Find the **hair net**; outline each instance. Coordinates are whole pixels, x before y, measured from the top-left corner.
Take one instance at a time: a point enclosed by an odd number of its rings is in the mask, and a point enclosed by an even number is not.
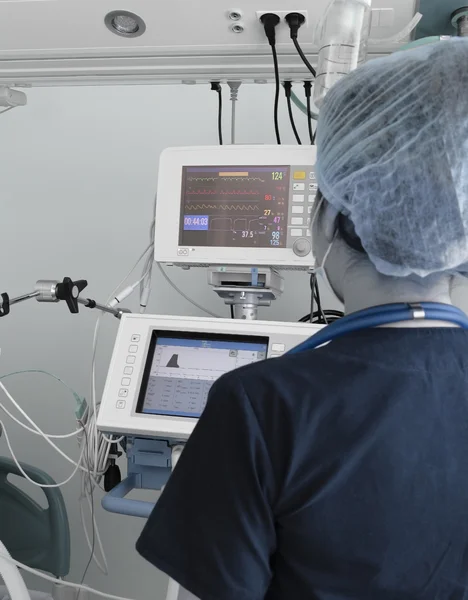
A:
[[[436,272],[468,272],[468,40],[452,39],[373,60],[344,78],[333,87],[326,97],[319,118],[317,144],[318,148],[317,179],[324,197],[338,210],[350,218],[366,252],[378,270],[387,275],[404,276],[415,274],[423,277]]]

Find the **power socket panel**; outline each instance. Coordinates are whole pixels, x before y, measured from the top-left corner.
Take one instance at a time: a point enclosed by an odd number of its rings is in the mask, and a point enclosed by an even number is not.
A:
[[[276,14],[280,18],[280,22],[278,26],[286,25],[285,18],[288,14],[293,13],[297,13],[301,14],[305,17],[305,21],[302,27],[308,27],[309,22],[308,19],[308,10],[286,10],[288,11],[280,10],[266,10],[262,11],[256,11],[256,15],[258,20],[264,15],[269,13]]]

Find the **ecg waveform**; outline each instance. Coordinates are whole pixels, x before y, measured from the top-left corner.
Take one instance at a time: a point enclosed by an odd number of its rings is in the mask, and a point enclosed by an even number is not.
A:
[[[218,205],[206,204],[193,204],[187,205],[187,210],[192,211],[196,210],[215,209],[220,209],[226,211],[232,211],[230,210],[239,211],[252,211],[259,210],[259,206],[257,205],[234,204]]]
[[[265,180],[259,177],[188,177],[187,180],[191,182],[205,182],[226,181],[252,182],[258,181],[256,182],[265,183]]]
[[[214,190],[208,189],[210,190],[202,189],[204,190],[188,191],[187,194],[189,196],[215,196],[219,195],[236,196],[259,196],[260,192],[257,190]]]

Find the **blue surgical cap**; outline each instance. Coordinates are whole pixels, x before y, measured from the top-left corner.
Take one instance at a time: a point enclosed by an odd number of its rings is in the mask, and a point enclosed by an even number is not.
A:
[[[455,38],[371,61],[344,78],[333,87],[325,98],[319,117],[317,137],[317,179],[322,194],[335,208],[349,217],[370,259],[382,274],[397,276],[415,274],[422,277],[441,272],[468,272],[468,40]]]

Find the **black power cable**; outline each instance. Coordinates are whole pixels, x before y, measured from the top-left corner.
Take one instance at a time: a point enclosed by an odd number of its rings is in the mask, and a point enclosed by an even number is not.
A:
[[[304,86],[306,98],[308,122],[308,127],[310,142],[314,146],[315,140],[314,133],[312,127],[311,102],[312,81],[305,81]]]
[[[326,325],[344,316],[344,312],[333,310],[324,310],[322,307],[320,293],[316,274],[312,273],[310,277],[311,301],[310,313],[301,318],[298,322],[307,322]],[[314,302],[316,302],[318,310],[314,312]]]
[[[285,19],[289,26],[290,30],[290,36],[293,42],[300,57],[313,76],[316,77],[316,71],[310,63],[304,53],[298,41],[298,32],[299,28],[303,25],[305,21],[305,17],[301,13],[297,13],[293,12],[286,15]]]
[[[293,130],[294,135],[298,144],[301,145],[302,143],[296,127],[292,107],[291,95],[292,87],[292,82],[287,80],[284,84],[285,93],[287,101],[288,110],[291,126]]]
[[[222,100],[222,90],[221,86],[219,82],[211,82],[211,90],[217,92],[218,96],[218,129],[219,145],[223,145],[222,121],[222,107],[223,109]]]
[[[317,277],[315,273],[311,273],[310,280],[311,299],[310,310],[309,318],[311,323],[313,318],[314,312],[314,307],[315,287],[316,277]]]
[[[324,324],[328,324],[328,322],[325,314],[322,307],[320,293],[317,279],[315,276],[314,286],[315,284],[315,289],[314,293],[319,313],[321,314],[321,322]]]
[[[281,144],[281,139],[279,129],[279,121],[278,117],[279,107],[280,85],[279,67],[276,46],[276,26],[279,24],[280,20],[279,16],[273,13],[266,13],[259,18],[264,27],[265,34],[271,47],[274,66],[275,78],[275,91],[274,114],[275,135],[276,135],[277,144]]]
[[[275,132],[277,144],[281,144],[281,139],[279,129],[279,120],[278,116],[279,108],[280,84],[279,70],[278,59],[277,55],[276,46],[272,46],[272,52],[274,64],[275,76],[275,90],[274,113],[274,118]]]
[[[316,310],[311,318],[310,313],[301,318],[298,322],[304,323],[323,324],[323,318],[320,312]],[[327,319],[328,324],[330,324],[337,320],[341,319],[344,315],[344,313],[340,311],[325,309],[323,312]]]

